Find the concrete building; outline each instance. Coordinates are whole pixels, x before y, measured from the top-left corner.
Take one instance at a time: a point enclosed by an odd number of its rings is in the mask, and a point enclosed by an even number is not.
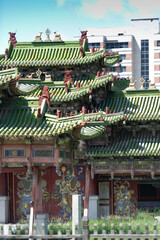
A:
[[[116,52],[118,51],[121,56],[122,61],[121,65],[118,64],[108,70],[116,75],[118,75],[123,78],[129,77],[133,83],[136,81],[136,87],[139,88],[140,86],[139,81],[140,77],[145,79],[145,88],[148,84],[149,79],[151,83],[155,83],[157,88],[160,88],[160,25],[159,18],[147,18],[143,19],[131,19],[131,25],[123,27],[114,27],[92,28],[88,28],[88,34],[89,47],[101,48],[105,47],[107,51],[112,52]]]

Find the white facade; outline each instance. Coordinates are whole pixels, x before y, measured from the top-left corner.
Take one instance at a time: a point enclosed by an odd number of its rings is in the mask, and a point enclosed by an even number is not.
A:
[[[146,19],[131,19],[131,25],[126,27],[115,27],[93,28],[87,28],[88,32],[87,34],[89,45],[101,48],[105,46],[107,52],[108,51],[119,52],[123,59],[121,65],[121,72],[119,73],[116,72],[116,67],[114,74],[118,74],[120,77],[130,77],[132,82],[137,81],[136,86],[139,87],[139,80],[142,76],[146,81],[150,80],[153,84],[154,82],[159,89],[160,87],[160,25],[159,18],[148,18]],[[114,47],[109,49],[107,46],[113,46],[114,43],[119,43],[114,45]],[[123,47],[123,43],[127,43],[127,47]],[[112,45],[106,45],[110,43]]]

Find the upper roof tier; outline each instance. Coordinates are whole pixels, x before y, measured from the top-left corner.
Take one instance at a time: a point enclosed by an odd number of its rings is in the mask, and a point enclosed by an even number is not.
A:
[[[74,76],[73,79],[73,84],[70,89],[66,92],[64,82],[64,77],[60,77],[55,79],[55,81],[44,81],[39,78],[21,78],[21,74],[19,74],[18,68],[13,68],[6,70],[0,71],[0,88],[1,90],[5,89],[5,90],[9,95],[14,96],[23,96],[30,97],[34,98],[38,100],[40,95],[42,94],[43,90],[42,91],[43,86],[47,86],[49,87],[49,91],[50,97],[51,102],[66,102],[74,100],[79,99],[88,94],[93,90],[101,87],[105,87],[108,83],[113,81],[114,79],[112,74],[109,74],[97,77],[97,76],[93,74],[89,74],[88,76],[83,75],[85,74],[78,76],[80,77]],[[1,94],[0,97],[1,99]]]
[[[97,63],[102,59],[104,59],[103,64],[105,66],[110,66],[118,62],[120,57],[118,54],[112,55],[105,53],[105,49],[89,52],[87,43],[85,38],[82,45],[80,45],[79,41],[71,41],[63,42],[65,41],[42,42],[17,42],[14,46],[10,40],[9,45],[4,57],[4,55],[0,55],[0,67],[9,67],[13,66],[22,67],[54,67],[52,66],[59,67],[67,67],[86,64]]]

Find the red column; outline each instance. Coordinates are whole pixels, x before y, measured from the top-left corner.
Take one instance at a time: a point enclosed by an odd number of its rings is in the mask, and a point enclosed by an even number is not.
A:
[[[4,195],[5,193],[5,174],[4,174],[0,172],[0,190],[0,195]],[[2,161],[1,163],[2,159],[2,144],[0,144],[0,171],[2,170]]]
[[[34,167],[33,170],[33,178],[32,195],[32,200],[34,203],[34,214],[41,213],[42,213],[42,180],[41,169],[38,167]]]
[[[84,208],[84,216],[88,216],[89,201],[90,186],[90,171],[88,166],[86,166],[85,173],[85,193]]]
[[[1,197],[3,195],[5,195],[5,174],[4,173],[0,173],[0,193]]]

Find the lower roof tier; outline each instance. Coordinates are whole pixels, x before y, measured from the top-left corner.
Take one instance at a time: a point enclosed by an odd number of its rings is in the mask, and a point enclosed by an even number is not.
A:
[[[124,113],[106,115],[105,112],[100,111],[96,113],[83,114],[81,113],[77,115],[67,117],[57,118],[57,116],[45,113],[44,117],[38,117],[38,109],[26,107],[27,108],[0,108],[0,138],[3,139],[17,139],[15,138],[22,139],[28,138],[41,139],[48,139],[59,135],[65,133],[71,134],[74,128],[79,127],[81,128],[88,123],[90,124],[90,127],[94,127],[95,129],[94,133],[92,137],[99,135],[99,128],[95,127],[101,124],[105,126],[109,126],[123,120],[124,116]],[[87,133],[85,130],[85,137]]]
[[[138,132],[134,138],[132,134],[126,133],[120,134],[114,138],[114,140],[109,143],[108,146],[92,146],[88,147],[85,157],[89,159],[104,158],[113,158],[130,157],[151,156],[153,157],[160,156],[160,133],[153,137],[152,133],[146,133]]]
[[[103,103],[98,105],[96,109],[101,109],[105,111],[106,107],[110,108],[109,109],[109,112],[115,112],[123,111],[126,116],[127,116],[126,121],[155,121],[160,120],[160,93],[158,89],[149,89],[147,90],[139,90],[123,91],[119,92],[115,91],[111,92],[109,96],[107,96],[107,97]]]

